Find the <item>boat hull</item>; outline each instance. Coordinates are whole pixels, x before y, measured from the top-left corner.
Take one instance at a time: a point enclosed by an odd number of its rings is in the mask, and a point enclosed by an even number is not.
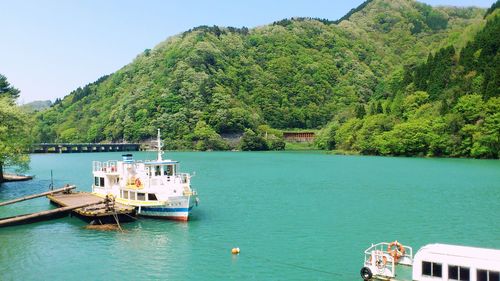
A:
[[[195,196],[189,196],[176,201],[176,203],[166,203],[158,205],[154,205],[144,206],[137,207],[137,214],[141,216],[164,219],[173,220],[184,221],[188,221],[192,210],[197,201]]]

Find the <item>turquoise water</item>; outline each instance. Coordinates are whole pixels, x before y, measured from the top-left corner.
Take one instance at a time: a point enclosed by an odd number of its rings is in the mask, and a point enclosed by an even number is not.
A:
[[[85,223],[77,218],[65,218],[52,221],[0,229],[0,268],[1,280],[293,280],[358,280],[364,249],[376,242],[398,240],[417,249],[428,243],[445,243],[500,248],[500,161],[488,160],[396,158],[327,155],[321,152],[169,152],[166,156],[181,161],[182,170],[188,172],[197,171],[192,183],[200,195],[201,203],[188,223],[146,219],[124,225],[125,233],[84,230]],[[92,153],[86,154],[33,155],[30,173],[37,175],[33,182],[3,184],[0,188],[0,201],[46,190],[50,182],[50,169],[54,172],[57,187],[69,183],[76,184],[80,190],[90,191],[92,160],[120,159],[120,153]],[[45,197],[0,208],[0,217],[52,208]],[[154,153],[134,153],[138,159],[154,158]],[[229,250],[240,246],[241,254],[233,257]]]

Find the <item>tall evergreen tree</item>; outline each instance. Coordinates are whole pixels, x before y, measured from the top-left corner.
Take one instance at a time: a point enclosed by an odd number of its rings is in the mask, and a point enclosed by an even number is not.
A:
[[[20,91],[12,86],[10,84],[7,80],[7,79],[4,75],[0,74],[0,98],[2,97],[6,97],[10,99],[12,102],[16,100],[19,96]]]

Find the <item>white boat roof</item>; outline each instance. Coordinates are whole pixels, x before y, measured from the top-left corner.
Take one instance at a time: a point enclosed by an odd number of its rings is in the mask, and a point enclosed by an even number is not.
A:
[[[438,255],[441,256],[457,257],[468,258],[476,260],[484,260],[500,263],[500,250],[498,249],[479,248],[477,247],[463,246],[443,244],[428,244],[420,249],[417,254],[420,256]]]
[[[144,164],[150,165],[154,165],[171,164],[175,164],[179,163],[178,161],[170,160],[164,160],[160,161],[156,160],[146,160],[145,162],[144,160]]]

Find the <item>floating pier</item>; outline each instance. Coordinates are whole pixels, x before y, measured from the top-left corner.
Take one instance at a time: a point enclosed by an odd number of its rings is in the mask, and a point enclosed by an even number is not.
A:
[[[130,221],[135,219],[135,207],[122,204],[114,201],[114,199],[106,198],[102,198],[94,194],[86,192],[76,192],[72,193],[62,193],[52,194],[47,196],[53,204],[63,207],[68,207],[82,205],[87,205],[82,207],[72,209],[73,213],[83,219],[92,223],[97,224],[117,223],[117,221],[122,222]]]
[[[49,191],[37,194],[27,196],[11,200],[2,202],[0,202],[0,206],[2,206],[12,204],[19,202],[36,198],[46,196],[52,194],[63,192],[68,192],[71,190],[76,188],[76,186],[66,186],[66,187]]]
[[[73,214],[85,220],[94,224],[109,224],[107,223],[117,224],[135,219],[135,207],[129,206],[115,202],[114,198],[111,196],[104,198],[98,196],[87,192],[73,192],[74,186],[66,186],[66,187],[37,194],[27,196],[3,202],[0,203],[0,206],[11,204],[40,197],[47,196],[52,204],[59,206],[59,208],[28,214],[26,214],[0,219],[0,227],[31,223],[45,220],[63,217],[69,214]]]

